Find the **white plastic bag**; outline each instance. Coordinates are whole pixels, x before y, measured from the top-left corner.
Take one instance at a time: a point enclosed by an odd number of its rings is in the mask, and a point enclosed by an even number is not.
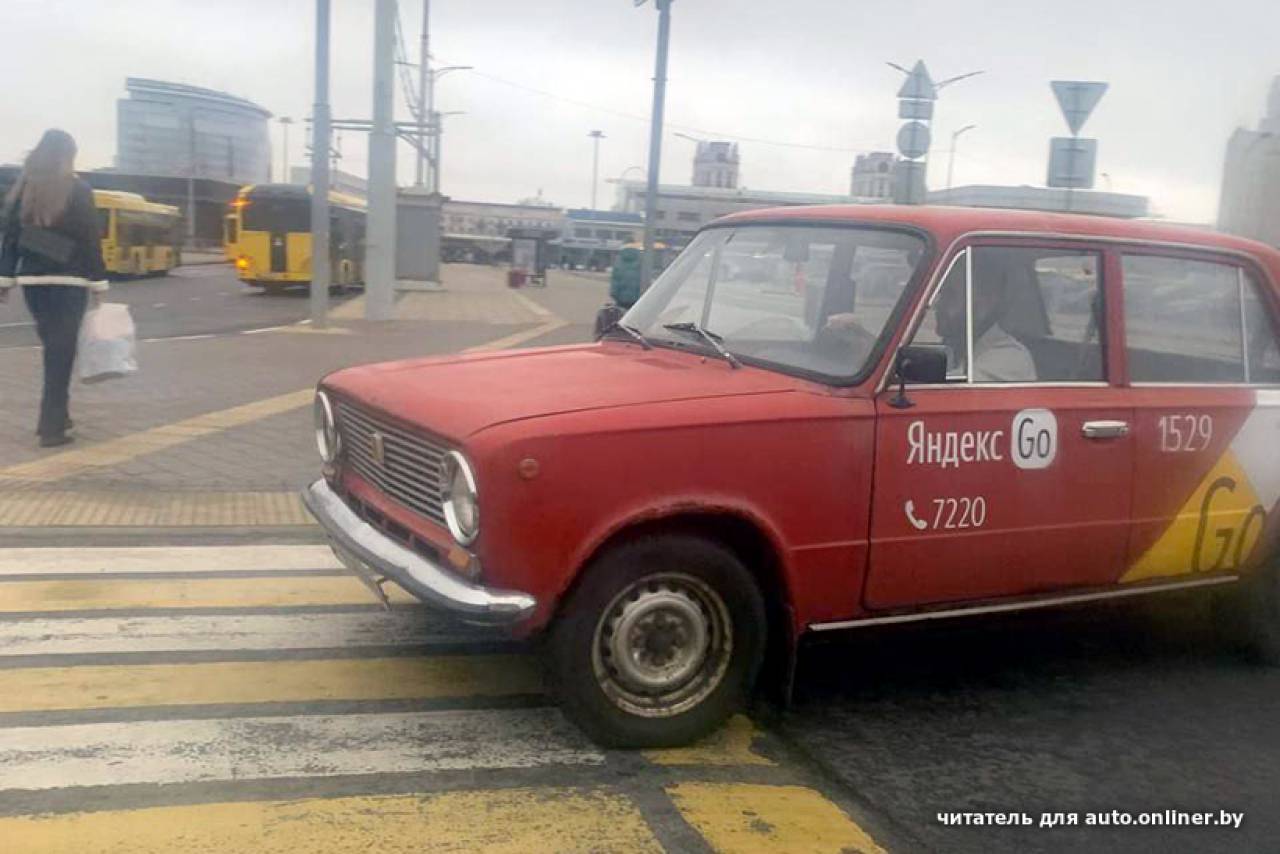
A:
[[[80,380],[85,383],[95,383],[108,379],[121,377],[137,372],[135,327],[127,305],[111,303],[104,303],[87,311],[84,317],[80,331],[78,351],[78,365]]]

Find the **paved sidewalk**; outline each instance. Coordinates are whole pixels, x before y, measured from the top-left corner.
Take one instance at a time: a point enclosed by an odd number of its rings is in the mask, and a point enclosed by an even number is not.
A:
[[[311,388],[324,373],[353,364],[474,349],[501,348],[589,340],[595,310],[603,300],[602,285],[555,275],[547,288],[516,292],[505,287],[502,268],[447,264],[443,292],[402,294],[394,321],[374,325],[363,320],[363,299],[352,300],[336,309],[329,329],[315,330],[305,323],[244,333],[140,343],[140,372],[131,378],[90,386],[75,385],[72,406],[78,442],[53,451],[38,449],[32,430],[39,395],[40,354],[37,349],[0,350],[0,527],[92,527],[300,525],[307,522],[295,492],[318,471],[310,423]]]

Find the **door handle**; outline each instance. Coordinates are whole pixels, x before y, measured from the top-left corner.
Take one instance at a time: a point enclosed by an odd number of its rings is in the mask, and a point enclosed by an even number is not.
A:
[[[1123,421],[1113,420],[1099,420],[1095,421],[1088,421],[1083,424],[1082,431],[1084,437],[1088,439],[1104,439],[1125,437],[1129,434],[1129,424]]]

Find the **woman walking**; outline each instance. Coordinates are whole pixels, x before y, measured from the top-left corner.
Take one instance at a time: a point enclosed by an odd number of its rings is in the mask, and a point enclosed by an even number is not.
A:
[[[90,187],[73,172],[77,149],[73,138],[63,130],[46,130],[35,149],[27,157],[20,176],[8,195],[0,215],[0,300],[4,302],[13,286],[20,285],[43,348],[44,383],[37,431],[42,447],[62,446],[73,440],[67,432],[72,424],[68,409],[69,388],[81,321],[92,293],[95,304],[108,286],[101,248],[97,213]]]

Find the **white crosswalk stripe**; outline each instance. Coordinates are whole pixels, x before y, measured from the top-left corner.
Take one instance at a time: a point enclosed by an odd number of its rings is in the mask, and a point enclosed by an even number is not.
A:
[[[0,621],[0,658],[37,655],[73,655],[216,651],[272,651],[349,648],[377,646],[413,646],[459,638],[459,630],[475,634],[422,610],[390,612],[253,615],[188,615],[165,617],[104,617]]]
[[[258,545],[253,546],[181,547],[33,548],[0,548],[0,576],[17,575],[128,573],[169,573],[283,571],[318,569],[342,569],[341,565],[327,545]]]
[[[605,758],[553,709],[475,710],[388,714],[306,715],[205,720],[177,720],[0,729],[0,790],[38,790],[64,787],[244,780],[473,769],[520,768],[557,764],[568,765],[600,764]]]

